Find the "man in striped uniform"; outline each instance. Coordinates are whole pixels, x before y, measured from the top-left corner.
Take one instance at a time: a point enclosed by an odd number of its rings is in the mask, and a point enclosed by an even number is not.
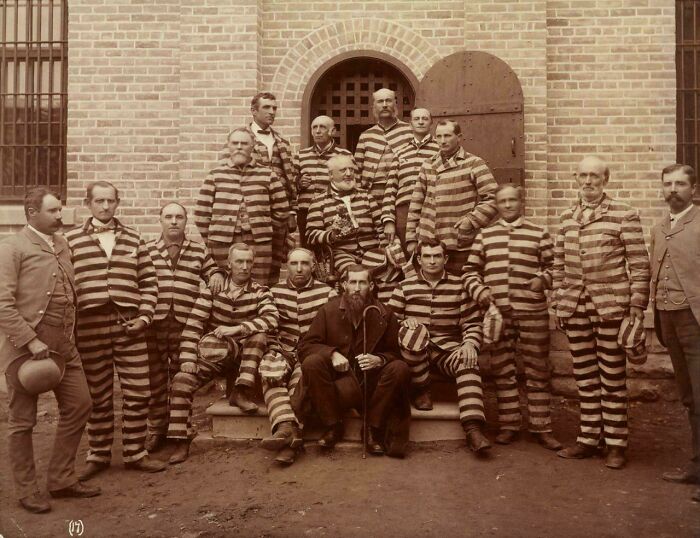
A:
[[[114,215],[119,203],[118,190],[111,183],[99,181],[89,185],[85,202],[92,214],[83,224],[67,232],[65,236],[70,248],[75,272],[76,293],[78,303],[77,342],[93,403],[87,429],[89,445],[86,468],[80,478],[86,481],[110,466],[114,431],[113,377],[115,368],[120,379],[123,401],[122,432],[123,460],[126,468],[150,472],[163,471],[165,464],[149,459],[144,446],[147,428],[148,403],[150,397],[148,356],[145,332],[153,317],[158,293],[155,269],[147,246],[136,230],[124,226]]]
[[[360,186],[364,189],[369,191],[378,203],[382,203],[387,185],[392,176],[396,174],[396,169],[393,163],[397,149],[411,140],[412,135],[410,126],[397,118],[396,101],[395,91],[385,88],[373,92],[373,110],[377,123],[361,134],[355,152],[355,158],[360,174]],[[393,221],[386,220],[388,240],[392,242],[395,228]]]
[[[181,333],[190,311],[199,294],[200,283],[206,283],[215,295],[221,291],[226,273],[216,265],[203,244],[187,239],[185,233],[187,214],[186,208],[174,201],[162,207],[160,212],[161,236],[148,242],[157,276],[159,294],[154,317],[147,334],[151,396],[149,404],[148,423],[149,435],[146,442],[146,449],[153,453],[163,444],[167,431],[168,407],[168,388],[177,369]]]
[[[544,290],[552,287],[553,244],[547,231],[522,217],[523,194],[520,188],[505,184],[496,191],[496,203],[501,218],[495,223],[479,231],[473,243],[464,271],[465,284],[468,295],[485,310],[494,303],[503,316],[503,332],[501,338],[491,346],[491,371],[496,387],[500,427],[496,442],[507,445],[516,439],[522,421],[516,371],[515,353],[523,358],[526,380],[529,429],[541,445],[550,450],[559,450],[562,445],[551,435],[550,388],[551,366],[548,359],[549,349],[549,315]]]
[[[308,330],[317,312],[336,293],[329,286],[313,279],[314,257],[312,252],[304,248],[296,248],[289,252],[287,267],[287,278],[271,288],[271,292],[279,312],[279,325],[276,339],[271,344],[267,356],[271,355],[276,364],[281,364],[284,374],[273,381],[269,379],[261,366],[260,371],[263,387],[263,394],[267,408],[273,434],[262,441],[262,446],[267,449],[279,451],[275,461],[284,465],[292,464],[301,445],[300,423],[292,408],[290,398],[294,393],[301,378],[301,367],[297,355],[297,348],[300,340]]]
[[[236,242],[230,249],[229,260],[230,274],[221,293],[215,294],[205,286],[201,286],[199,296],[192,309],[183,329],[179,360],[179,371],[174,377],[171,391],[169,424],[167,437],[172,440],[176,447],[170,458],[171,465],[187,460],[190,442],[194,435],[191,426],[192,405],[194,392],[216,377],[230,373],[238,364],[238,374],[229,401],[244,412],[251,414],[257,412],[258,406],[252,400],[256,373],[262,357],[267,348],[268,335],[277,328],[279,315],[269,289],[253,281],[251,277],[255,254],[251,246]],[[222,344],[228,346],[228,351],[215,358],[203,352],[202,337],[213,336]]]
[[[413,135],[409,142],[397,148],[394,161],[396,173],[390,174],[383,202],[383,211],[388,212],[388,218],[384,219],[395,223],[395,231],[402,244],[406,244],[406,228],[409,206],[415,185],[418,181],[421,165],[428,159],[436,155],[439,151],[440,147],[431,134],[432,117],[429,111],[423,108],[416,108],[411,113],[411,120],[410,124]]]
[[[427,329],[430,339],[428,347],[422,353],[407,349],[401,340],[401,352],[411,371],[411,379],[414,392],[414,404],[417,409],[426,410],[433,409],[429,391],[429,371],[431,363],[443,374],[456,379],[460,420],[465,432],[468,446],[475,453],[482,453],[492,446],[481,430],[485,421],[482,382],[478,367],[478,353],[482,338],[481,316],[478,306],[468,298],[460,278],[446,272],[446,246],[441,242],[433,239],[419,243],[416,252],[420,269],[417,275],[402,281],[395,290],[389,303],[404,327],[414,331],[421,325]]]
[[[578,459],[593,456],[602,434],[608,449],[605,465],[616,470],[624,467],[628,436],[626,370],[626,355],[616,341],[624,317],[642,320],[649,297],[649,262],[638,211],[627,204],[610,198],[604,191],[609,178],[609,168],[599,157],[587,156],[579,163],[576,178],[580,188],[578,202],[562,214],[560,228],[555,240],[553,280],[554,298],[558,326],[565,331],[570,345],[581,407],[580,430],[576,444],[561,450],[558,456]]]
[[[381,211],[374,199],[366,190],[356,188],[355,175],[355,168],[352,158],[346,155],[339,155],[330,158],[327,163],[331,184],[328,192],[315,198],[311,204],[307,225],[306,236],[309,245],[331,245],[336,273],[341,274],[349,265],[360,263],[363,255],[368,250],[386,246],[384,231],[381,221]]]
[[[497,184],[486,163],[479,157],[466,152],[460,145],[462,137],[460,126],[452,120],[442,120],[436,125],[435,137],[440,147],[440,152],[422,164],[418,180],[413,191],[409,209],[406,232],[406,249],[411,254],[420,240],[437,239],[445,243],[448,250],[446,270],[455,275],[461,276],[461,271],[476,233],[493,219],[497,212],[494,197]]]
[[[333,119],[327,116],[318,116],[311,122],[311,132],[314,144],[299,151],[294,160],[294,174],[296,189],[298,193],[297,221],[301,243],[305,245],[306,241],[305,235],[307,218],[310,204],[314,197],[325,194],[329,186],[329,178],[327,166],[328,159],[336,155],[352,155],[349,151],[336,145],[334,141],[335,127]]]
[[[227,269],[228,251],[231,245],[238,242],[255,245],[256,255],[251,277],[264,285],[273,284],[272,259],[274,230],[283,226],[289,214],[289,204],[284,187],[275,171],[257,161],[253,155],[253,137],[246,128],[238,128],[229,133],[228,140],[230,156],[211,171],[200,190],[195,209],[195,223],[211,254],[220,267]]]

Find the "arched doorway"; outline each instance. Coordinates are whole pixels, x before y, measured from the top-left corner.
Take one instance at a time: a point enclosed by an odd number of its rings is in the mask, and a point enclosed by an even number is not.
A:
[[[396,92],[399,118],[407,120],[414,105],[417,81],[410,71],[395,60],[376,53],[363,54],[357,51],[351,57],[339,56],[320,68],[309,84],[311,90],[310,95],[305,95],[304,103],[307,113],[301,116],[307,121],[302,130],[302,142],[307,146],[309,142],[309,125],[311,120],[318,115],[327,115],[333,118],[336,124],[336,143],[354,152],[359,137],[362,132],[375,123],[372,108],[372,93],[385,86]]]

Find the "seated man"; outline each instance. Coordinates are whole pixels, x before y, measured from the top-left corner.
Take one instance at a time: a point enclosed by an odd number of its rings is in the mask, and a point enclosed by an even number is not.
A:
[[[290,398],[296,390],[302,374],[297,355],[297,348],[300,340],[307,332],[317,312],[335,293],[329,286],[312,278],[315,260],[312,252],[304,248],[295,248],[288,254],[287,271],[287,279],[280,282],[270,289],[279,312],[279,326],[276,339],[270,344],[270,349],[263,359],[259,368],[263,389],[263,394],[267,408],[273,434],[262,441],[263,448],[279,451],[275,461],[283,465],[290,465],[294,462],[298,449],[303,445],[300,430],[301,425],[292,408]]]
[[[410,403],[408,395],[410,379],[408,367],[400,358],[398,346],[398,322],[392,312],[384,305],[374,300],[371,292],[373,287],[368,271],[360,265],[351,264],[343,274],[341,280],[344,291],[340,297],[333,299],[320,309],[299,347],[299,351],[304,381],[311,404],[327,429],[318,442],[321,447],[332,448],[342,437],[344,432],[343,415],[349,408],[362,409],[363,399],[361,384],[366,382],[368,435],[365,441],[368,451],[375,455],[403,456],[408,439],[410,420]]]
[[[549,360],[549,317],[544,290],[552,287],[553,244],[547,231],[522,217],[523,194],[520,188],[505,184],[496,191],[496,203],[501,219],[478,232],[464,268],[465,285],[468,295],[486,310],[493,302],[503,317],[503,332],[499,341],[491,344],[492,372],[496,388],[500,428],[496,443],[508,444],[515,440],[520,430],[522,420],[517,380],[516,352],[522,357],[526,379],[529,430],[541,445],[550,450],[560,450],[561,444],[553,437],[550,412],[550,389],[551,367]]]
[[[274,331],[278,324],[278,312],[269,290],[251,279],[251,272],[254,262],[254,250],[244,243],[234,243],[229,250],[230,277],[225,281],[223,291],[215,296],[203,284],[200,288],[200,295],[193,307],[183,329],[179,360],[181,369],[174,377],[171,391],[170,414],[167,437],[175,442],[176,447],[170,458],[170,464],[180,463],[187,460],[192,433],[190,424],[194,392],[214,378],[232,370],[235,362],[239,363],[238,375],[230,401],[246,413],[255,413],[257,409],[250,392],[254,385],[256,372],[261,359],[267,348],[267,334]]]
[[[429,389],[429,365],[434,365],[444,375],[456,378],[460,420],[465,432],[468,446],[473,452],[480,453],[490,448],[490,443],[480,430],[485,420],[481,377],[478,368],[478,352],[482,337],[481,316],[478,306],[467,297],[460,278],[445,272],[445,265],[447,260],[445,244],[434,239],[429,239],[417,244],[416,253],[420,269],[417,275],[404,281],[395,289],[389,304],[402,323],[406,337],[401,339],[401,352],[405,361],[410,365],[415,407],[420,410],[433,409]],[[429,340],[418,337],[427,330]]]
[[[355,167],[352,157],[345,155],[336,155],[327,160],[327,166],[331,182],[327,193],[316,197],[312,202],[309,211],[306,230],[307,244],[313,246],[331,245],[336,272],[341,275],[351,264],[359,264],[364,253],[368,250],[386,246],[384,231],[384,226],[381,221],[381,211],[374,199],[367,191],[356,188]]]

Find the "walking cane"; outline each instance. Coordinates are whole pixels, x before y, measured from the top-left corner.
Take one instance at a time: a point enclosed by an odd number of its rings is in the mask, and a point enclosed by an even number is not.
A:
[[[362,428],[363,433],[362,446],[363,444],[362,458],[366,460],[367,432],[367,399],[368,395],[367,382],[367,372],[363,368],[363,405]],[[362,311],[363,335],[363,355],[367,355],[367,333],[366,328],[367,314],[370,310],[375,309],[379,313],[380,317],[382,312],[378,306],[374,305],[369,305]]]

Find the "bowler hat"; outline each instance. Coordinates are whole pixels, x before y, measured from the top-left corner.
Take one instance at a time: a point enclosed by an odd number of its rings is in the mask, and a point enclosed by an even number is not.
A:
[[[198,343],[197,348],[199,357],[209,361],[221,361],[230,356],[235,357],[238,351],[238,344],[230,338],[219,338],[212,331],[201,337]]]
[[[629,316],[623,319],[617,338],[618,343],[624,350],[627,356],[627,360],[633,364],[643,364],[647,361],[646,336],[642,320],[638,318],[631,319]]]
[[[65,362],[63,358],[59,353],[49,350],[47,358],[34,360],[32,353],[26,353],[20,356],[9,365],[6,372],[13,385],[17,386],[30,394],[37,395],[54,389],[62,380],[65,370]]]
[[[419,323],[415,329],[410,328],[403,324],[400,325],[398,334],[400,347],[410,352],[417,353],[425,351],[430,343],[430,337],[428,329],[424,325]]]

